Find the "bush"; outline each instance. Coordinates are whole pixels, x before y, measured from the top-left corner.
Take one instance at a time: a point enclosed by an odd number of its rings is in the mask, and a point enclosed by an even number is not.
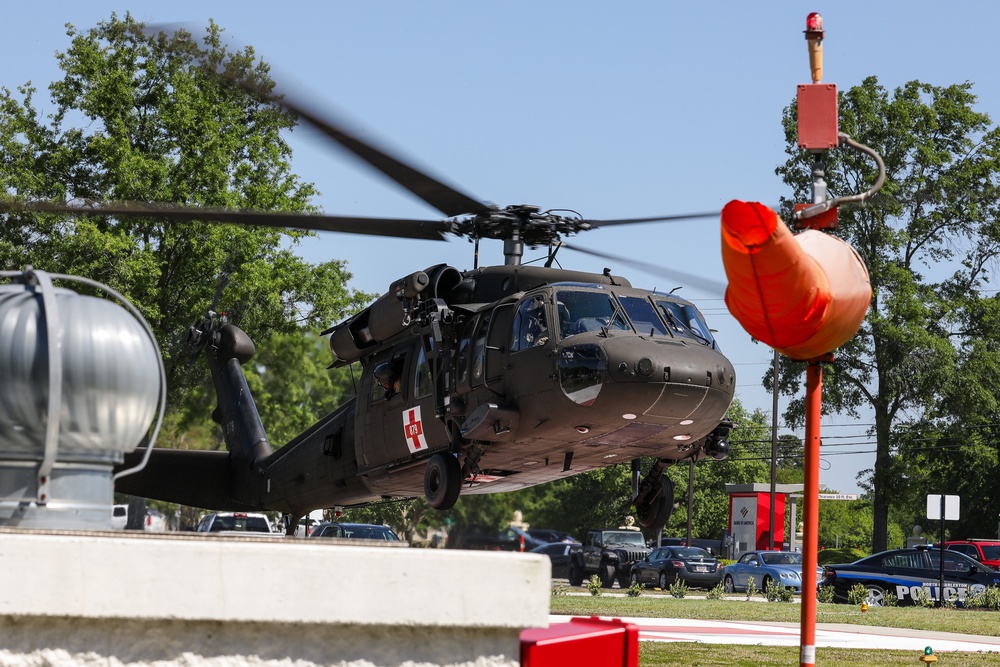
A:
[[[965,599],[963,603],[964,607],[969,608],[986,609],[995,611],[1000,610],[1000,588],[993,586],[988,586],[981,592],[969,595]]]
[[[785,586],[779,582],[768,580],[765,585],[764,594],[768,602],[791,602],[794,598],[794,590]]]
[[[586,582],[586,586],[591,595],[597,597],[602,596],[602,587],[600,578],[597,574],[590,576],[590,579]]]
[[[673,598],[684,598],[688,591],[688,586],[682,579],[678,578],[668,589]]]
[[[847,599],[849,604],[855,605],[859,605],[867,600],[868,596],[868,588],[863,584],[857,583],[848,590]]]
[[[834,603],[834,587],[830,585],[822,585],[817,590],[817,600],[821,603]]]
[[[640,582],[635,582],[630,585],[626,591],[626,595],[629,597],[639,597],[644,589],[644,584],[638,583]]]
[[[551,596],[563,596],[567,595],[570,589],[559,581],[552,586],[551,591]]]
[[[922,587],[913,591],[913,601],[915,606],[920,607],[932,607],[935,605],[935,601],[931,596],[929,592],[926,588]]]
[[[707,592],[706,598],[710,600],[720,600],[725,599],[726,595],[724,585],[721,581],[720,583]]]
[[[758,592],[755,580],[753,576],[749,576],[747,580],[746,591],[746,599],[748,600],[754,595]]]

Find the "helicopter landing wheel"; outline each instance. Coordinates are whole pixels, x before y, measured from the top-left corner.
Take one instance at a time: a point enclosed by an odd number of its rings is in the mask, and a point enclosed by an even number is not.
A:
[[[669,520],[673,508],[674,490],[673,484],[665,474],[661,475],[658,493],[651,498],[637,498],[635,502],[638,522],[642,527],[660,530]]]
[[[425,495],[430,505],[439,510],[447,510],[453,507],[460,494],[462,480],[461,469],[457,459],[454,455],[443,453],[436,453],[429,460],[425,468],[424,489]]]

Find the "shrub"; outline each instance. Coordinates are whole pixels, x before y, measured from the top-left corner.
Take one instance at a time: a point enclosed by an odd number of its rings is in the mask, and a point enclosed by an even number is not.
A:
[[[898,599],[897,595],[893,592],[889,591],[885,591],[883,598],[883,602],[884,606],[889,607],[894,607],[898,606]]]
[[[969,608],[976,608],[993,610],[995,611],[1000,610],[1000,588],[993,586],[988,586],[981,592],[969,595],[964,599],[963,606]]]
[[[914,590],[912,594],[914,605],[918,607],[932,607],[935,605],[935,601],[931,596],[929,592],[926,588],[921,587]]]
[[[832,603],[834,600],[834,587],[830,585],[822,585],[817,590],[817,598],[820,603]]]
[[[567,595],[570,589],[567,586],[560,582],[557,582],[552,586],[551,591],[551,596],[563,596]]]
[[[630,585],[626,591],[626,595],[629,597],[639,597],[644,589],[644,584],[638,583],[640,582],[635,582]]]
[[[707,592],[706,598],[710,600],[720,600],[725,599],[726,595],[724,585],[721,581],[720,583]]]
[[[746,591],[746,599],[748,600],[754,595],[758,592],[755,580],[753,576],[749,576],[747,580]]]
[[[688,586],[682,579],[678,578],[669,588],[669,591],[673,598],[684,598],[688,591]]]
[[[868,589],[863,583],[857,583],[848,590],[847,599],[849,604],[855,605],[859,605],[868,599]]]
[[[794,597],[794,590],[778,582],[770,580],[765,583],[764,594],[768,602],[791,602]]]
[[[602,592],[601,580],[599,576],[595,574],[590,577],[586,584],[588,590],[592,596],[601,596]]]

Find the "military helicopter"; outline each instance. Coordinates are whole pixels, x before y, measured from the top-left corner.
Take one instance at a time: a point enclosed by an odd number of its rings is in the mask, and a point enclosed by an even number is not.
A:
[[[261,225],[421,239],[443,239],[447,233],[473,240],[490,239],[503,240],[505,264],[462,270],[441,263],[403,276],[366,309],[327,329],[335,367],[358,363],[362,369],[356,395],[276,451],[268,439],[241,369],[256,353],[251,337],[221,315],[210,311],[190,328],[188,342],[208,363],[219,403],[213,415],[223,431],[227,452],[153,449],[144,470],[118,479],[115,491],[214,510],[282,512],[289,532],[309,510],[338,506],[358,506],[391,498],[424,496],[438,510],[450,509],[461,495],[515,490],[631,460],[636,516],[641,525],[657,529],[667,522],[673,506],[673,487],[664,469],[680,459],[726,458],[731,421],[725,418],[735,390],[735,373],[694,304],[675,295],[636,288],[609,270],[597,274],[552,267],[565,236],[600,227],[714,215],[718,214],[598,221],[546,211],[532,205],[488,206],[351,134],[343,125],[286,98],[271,97],[328,138],[441,212],[447,219],[432,221],[246,211],[125,202],[86,204],[40,202],[0,205],[7,209]],[[544,266],[523,264],[524,247],[548,249]],[[645,456],[656,460],[640,481],[639,461]],[[121,467],[130,467],[145,454],[141,447]]]

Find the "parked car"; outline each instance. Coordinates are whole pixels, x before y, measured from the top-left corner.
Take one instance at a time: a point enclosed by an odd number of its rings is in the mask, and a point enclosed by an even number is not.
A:
[[[124,530],[127,524],[128,510],[128,505],[125,504],[113,505],[111,527],[114,530]]]
[[[821,585],[833,586],[835,602],[848,602],[848,591],[858,584],[864,585],[868,593],[866,602],[871,606],[883,606],[887,592],[894,594],[899,605],[912,605],[924,595],[936,600],[940,598],[939,584],[941,569],[941,551],[922,545],[885,551],[847,564],[830,564],[825,567]],[[944,598],[962,601],[967,595],[982,592],[987,586],[1000,586],[1000,573],[985,565],[957,551],[945,550],[944,555]]]
[[[324,522],[315,525],[310,533],[309,538],[342,538],[397,542],[401,541],[397,534],[391,529],[385,525],[331,522]]]
[[[275,532],[270,519],[263,513],[229,512],[213,512],[202,517],[196,529],[197,532],[208,532],[213,533],[226,532],[266,533],[271,534]]]
[[[450,548],[497,551],[529,551],[547,543],[533,537],[522,529],[514,526],[510,526],[500,531],[490,530],[477,527],[469,527],[457,533],[458,537],[453,539],[451,532],[446,545]]]
[[[966,540],[945,541],[945,549],[956,551],[964,554],[994,569],[1000,569],[1000,540],[974,538]]]
[[[550,559],[552,567],[552,578],[567,578],[571,551],[581,549],[580,543],[572,542],[555,542],[532,548],[531,552],[547,555]]]
[[[143,530],[154,532],[162,532],[166,530],[166,518],[161,512],[149,506],[146,510],[146,514],[143,524]],[[128,504],[118,504],[112,506],[112,515],[111,526],[112,530],[125,530],[128,522]]]
[[[544,544],[553,543],[572,543],[579,544],[580,542],[567,532],[551,529],[546,529],[530,528],[523,532],[532,538]]]
[[[632,565],[646,557],[651,551],[646,545],[642,534],[638,529],[607,529],[589,529],[579,551],[572,551],[568,578],[571,586],[578,586],[595,574],[599,576],[602,587],[610,589],[616,580],[621,588],[628,588]]]
[[[689,586],[710,589],[716,586],[722,580],[723,568],[717,559],[707,551],[698,547],[671,546],[656,548],[649,554],[632,565],[630,575],[631,584],[653,584],[664,590],[678,581],[682,581]]]
[[[743,553],[736,563],[726,566],[723,582],[726,592],[746,591],[749,578],[753,577],[756,590],[764,591],[769,582],[779,583],[788,588],[792,588],[797,593],[802,593],[802,554],[798,552],[758,550]],[[817,567],[817,582],[822,576],[823,572],[822,568]]]

